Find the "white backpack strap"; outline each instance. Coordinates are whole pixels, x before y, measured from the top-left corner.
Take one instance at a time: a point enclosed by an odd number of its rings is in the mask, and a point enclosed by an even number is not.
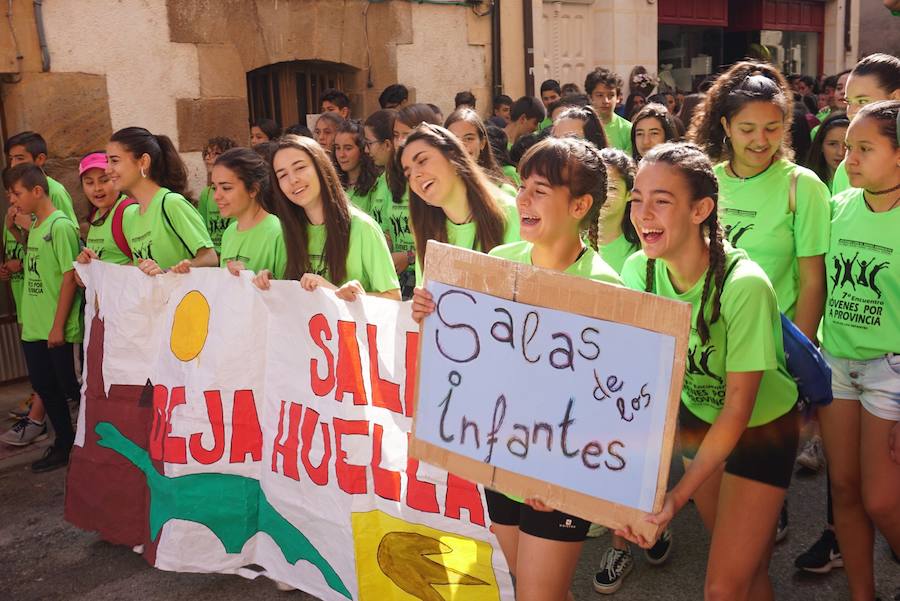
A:
[[[799,170],[794,169],[791,175],[791,178],[789,190],[789,209],[792,214],[796,213],[797,195],[797,184],[799,177]]]

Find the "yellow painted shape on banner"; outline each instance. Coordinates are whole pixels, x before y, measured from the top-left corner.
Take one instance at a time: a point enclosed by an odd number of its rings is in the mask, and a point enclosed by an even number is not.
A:
[[[193,289],[182,298],[175,310],[173,319],[170,344],[172,352],[176,358],[184,362],[191,361],[199,355],[205,344],[208,334],[210,315],[210,305],[202,293]]]
[[[352,513],[352,521],[360,601],[499,601],[500,594],[492,563],[493,546],[488,542],[476,540],[416,523],[410,523],[377,510]]]

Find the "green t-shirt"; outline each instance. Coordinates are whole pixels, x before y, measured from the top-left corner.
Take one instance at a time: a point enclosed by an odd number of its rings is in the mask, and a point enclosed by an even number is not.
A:
[[[660,260],[655,261],[654,290],[660,296],[690,303],[692,307],[692,327],[689,340],[686,370],[681,400],[697,418],[712,424],[725,404],[727,372],[764,371],[748,427],[755,427],[771,422],[791,410],[798,399],[796,384],[786,368],[780,316],[774,291],[765,273],[756,263],[748,259],[745,251],[726,246],[726,257],[729,268],[736,259],[740,262],[728,273],[721,297],[721,311],[719,319],[709,326],[710,336],[706,344],[702,344],[696,329],[697,319],[706,272],[691,289],[683,293],[676,292],[670,280],[666,264]],[[645,290],[647,256],[640,250],[626,261],[622,274],[626,286],[641,291]],[[706,314],[709,323],[713,303],[708,301]]]
[[[75,214],[72,199],[68,192],[62,184],[56,180],[48,176],[47,178],[50,198],[54,207],[62,212],[67,217],[77,226],[79,222]]]
[[[614,269],[617,273],[621,273],[622,269],[627,258],[640,249],[640,245],[633,244],[627,240],[623,233],[611,243],[604,245],[600,245],[599,251],[604,261]]]
[[[326,225],[307,225],[308,251],[313,271],[335,285],[340,286],[351,280],[358,280],[366,292],[384,292],[401,288],[384,235],[374,220],[368,215],[356,208],[350,206],[351,220],[349,246],[346,262],[346,278],[338,283],[332,280],[323,261],[323,256],[326,238]]]
[[[577,260],[564,270],[564,273],[611,284],[622,285],[622,280],[613,268],[605,262],[598,253],[588,246],[583,246],[584,250]],[[531,265],[531,260],[533,244],[526,241],[519,241],[497,246],[487,254],[519,263]]]
[[[517,187],[521,185],[521,179],[519,175],[515,166],[511,165],[506,165],[502,167],[502,171],[507,178]]]
[[[603,127],[608,143],[611,147],[618,148],[631,156],[633,149],[631,139],[632,123],[614,112],[612,118],[609,123],[604,123]]]
[[[476,245],[477,228],[474,220],[463,224],[457,224],[447,219],[446,223],[448,239],[448,244],[470,250],[480,250]],[[506,244],[520,240],[520,229],[519,216],[515,202],[504,195],[496,200],[501,204],[506,217],[506,224],[502,244]],[[415,266],[415,272],[416,286],[421,286],[423,281],[422,267],[417,256]]]
[[[715,171],[719,184],[719,213],[722,226],[731,245],[746,250],[748,254],[766,273],[776,292],[780,310],[793,320],[798,295],[799,277],[798,258],[824,255],[828,249],[830,222],[830,208],[828,187],[812,171],[783,159],[774,162],[764,173],[745,180],[728,175],[725,162],[715,166]],[[790,212],[789,194],[792,173],[798,172],[795,213]]]
[[[390,225],[385,210],[387,203],[392,202],[392,195],[386,179],[386,174],[382,173],[377,179],[374,187],[372,193],[370,208],[368,212],[373,218],[383,232],[389,231]]]
[[[385,219],[385,229],[391,240],[393,252],[405,252],[411,250],[415,251],[415,240],[410,227],[409,220],[409,191],[407,187],[399,203],[390,198],[386,201],[383,214]]]
[[[900,208],[878,213],[870,211],[865,203],[862,188],[851,188],[834,198],[830,248],[826,256],[827,296],[823,326],[823,347],[832,355],[853,360],[869,360],[891,352],[900,352],[900,233]]]
[[[201,193],[197,208],[201,216],[216,252],[220,254],[223,233],[234,220],[222,216],[217,205],[214,200],[214,192],[211,186],[207,186]]]
[[[356,187],[352,185],[348,187],[345,191],[350,202],[362,211],[372,216],[373,202],[377,199],[383,202],[383,197],[378,195],[377,180],[368,191],[367,193],[363,194],[357,191]]]
[[[28,237],[25,264],[24,286],[21,303],[22,317],[22,340],[27,342],[47,340],[55,318],[64,274],[73,269],[73,264],[80,251],[78,226],[57,209],[39,225],[32,227]],[[82,312],[82,296],[80,290],[76,292],[64,330],[65,341],[74,343],[81,342],[83,337]]]
[[[833,176],[831,184],[831,191],[833,197],[844,191],[852,188],[846,171],[845,160],[842,160],[836,169]]]
[[[132,260],[118,247],[113,236],[112,229],[113,215],[122,202],[127,199],[123,194],[110,209],[99,225],[91,225],[88,232],[86,246],[95,252],[102,261],[123,265],[131,264]],[[132,220],[140,208],[135,204],[125,208],[122,221],[122,231],[126,233],[130,229]]]
[[[236,220],[231,223],[223,233],[220,260],[220,267],[227,267],[228,261],[239,261],[243,263],[246,269],[257,273],[265,269],[269,270],[275,279],[283,279],[286,268],[286,250],[280,221],[275,215],[269,214],[249,230],[240,231]]]
[[[136,212],[125,232],[134,257],[134,265],[145,259],[154,259],[161,269],[168,269],[182,260],[193,258],[201,248],[212,248],[213,244],[200,215],[196,208],[180,194],[172,192],[164,188],[159,189],[144,213]]]
[[[18,272],[11,274],[9,282],[15,305],[17,314],[17,319],[21,324],[21,299],[24,281],[25,251],[25,247],[17,241],[10,231],[4,227],[4,253],[3,262],[14,260],[19,260],[22,264],[22,269]]]

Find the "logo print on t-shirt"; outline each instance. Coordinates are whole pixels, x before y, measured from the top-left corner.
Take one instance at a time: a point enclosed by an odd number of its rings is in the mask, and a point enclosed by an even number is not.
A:
[[[876,278],[880,271],[891,266],[888,261],[878,262],[877,258],[871,256],[867,259],[859,259],[859,251],[851,259],[841,253],[833,257],[834,272],[831,278],[834,287],[843,289],[849,284],[855,292],[858,287],[871,289],[881,299],[882,293],[876,282]],[[854,265],[859,267],[854,274]]]
[[[40,278],[38,267],[38,260],[36,254],[29,254],[27,257],[27,270],[31,273],[33,273],[36,277]]]
[[[697,344],[689,348],[688,359],[688,364],[687,372],[691,374],[705,376],[712,378],[722,384],[722,378],[718,375],[712,372],[709,366],[709,358],[715,351],[715,346],[711,345],[703,347],[701,351]],[[700,350],[700,355],[697,357],[698,350]]]
[[[752,223],[745,225],[739,222],[725,226],[724,231],[726,237],[732,246],[737,247],[740,238],[750,230],[754,228],[754,224]]]

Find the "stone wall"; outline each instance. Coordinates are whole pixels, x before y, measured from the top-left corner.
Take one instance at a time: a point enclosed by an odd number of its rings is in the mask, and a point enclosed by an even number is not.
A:
[[[344,70],[344,85],[354,104],[354,117],[364,117],[378,108],[377,97],[385,86],[400,81],[412,89],[412,100],[437,103],[448,114],[456,91],[473,90],[486,113],[490,104],[490,17],[476,17],[467,7],[418,5],[404,0],[370,4],[362,0],[135,0],[113,4],[99,0],[44,3],[44,24],[52,62],[50,71],[43,74],[31,0],[13,0],[13,23],[23,57],[20,67],[1,66],[0,72],[21,71],[0,81],[0,91],[7,134],[31,128],[47,137],[52,156],[47,171],[65,182],[67,174],[56,173],[59,161],[102,147],[112,131],[135,124],[171,136],[190,168],[192,188],[197,191],[206,183],[201,151],[207,138],[224,134],[246,143],[248,120],[246,73],[262,66],[294,60],[328,61]],[[5,41],[0,46],[0,61],[9,54]],[[80,199],[80,191],[72,189],[73,197]]]

